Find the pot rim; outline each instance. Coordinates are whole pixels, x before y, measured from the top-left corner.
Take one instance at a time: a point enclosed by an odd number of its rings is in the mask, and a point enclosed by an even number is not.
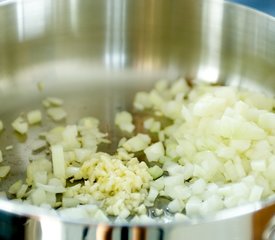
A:
[[[216,213],[189,219],[187,220],[172,220],[168,222],[148,222],[144,223],[140,222],[131,222],[127,223],[123,222],[113,222],[109,221],[105,222],[100,221],[86,218],[80,219],[82,218],[68,219],[65,217],[57,215],[59,213],[54,213],[50,210],[45,209],[37,206],[25,204],[18,202],[4,199],[0,199],[0,211],[8,213],[15,215],[19,217],[25,217],[33,219],[50,219],[57,222],[61,222],[67,224],[81,225],[92,226],[96,226],[102,224],[107,225],[111,227],[119,227],[123,226],[132,227],[162,227],[182,224],[180,225],[188,226],[204,224],[236,218],[250,214],[251,214],[269,207],[275,204],[275,195],[265,200],[252,203],[245,204],[235,207],[221,210]]]

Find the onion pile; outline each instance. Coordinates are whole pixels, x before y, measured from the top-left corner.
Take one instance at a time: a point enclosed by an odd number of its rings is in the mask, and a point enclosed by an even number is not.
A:
[[[133,103],[134,109],[132,114],[126,111],[118,112],[113,122],[126,135],[120,141],[114,154],[98,151],[98,144],[108,143],[107,135],[99,130],[99,121],[92,117],[82,118],[75,125],[59,126],[41,135],[32,150],[44,153],[30,162],[27,170],[27,179],[15,182],[8,191],[17,200],[49,209],[56,214],[78,218],[90,218],[102,221],[109,221],[111,216],[117,221],[168,221],[174,219],[185,219],[213,214],[221,210],[265,199],[275,195],[275,128],[274,99],[263,94],[241,90],[228,86],[213,86],[202,83],[191,86],[182,78],[170,84],[165,79],[158,82],[150,92],[137,92]],[[48,98],[43,103],[49,117],[56,122],[65,119],[67,114],[62,107],[63,101],[57,98]],[[41,112],[36,110],[29,113],[26,120],[20,116],[11,124],[18,133],[27,134],[29,124],[41,122]],[[142,119],[142,128],[134,125],[136,116]],[[167,205],[155,206],[159,199],[166,199]]]
[[[274,195],[275,187],[275,134],[275,128],[274,99],[261,94],[237,89],[227,86],[212,86],[204,84],[199,84],[190,88],[182,79],[169,86],[167,81],[160,81],[152,91],[137,93],[134,104],[137,110],[152,112],[155,117],[149,121],[153,123],[159,123],[156,119],[165,118],[171,119],[172,123],[167,126],[161,126],[157,132],[158,136],[156,142],[144,151],[149,162],[153,161],[158,171],[158,178],[163,170],[169,174],[151,182],[148,199],[153,207],[156,198],[160,196],[169,198],[168,210],[173,213],[183,213],[190,218],[214,213],[220,210],[237,206],[245,203],[258,201]],[[148,130],[155,131],[155,127],[152,123],[152,127]],[[144,127],[148,128],[148,124],[145,120]]]

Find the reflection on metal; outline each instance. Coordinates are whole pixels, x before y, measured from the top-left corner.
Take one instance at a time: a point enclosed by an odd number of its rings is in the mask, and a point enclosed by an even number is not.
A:
[[[146,228],[142,227],[136,227],[134,228],[133,229],[133,240],[145,240],[146,238]]]
[[[216,61],[213,61],[213,62],[205,64],[200,66],[198,72],[198,80],[207,82],[212,83],[216,83],[219,76],[219,68],[217,66],[218,62],[215,63],[217,64],[212,63]],[[208,65],[209,64],[211,65]]]
[[[43,35],[46,29],[47,19],[47,13],[51,8],[51,4],[50,6],[51,1],[44,0],[42,1],[32,1],[31,3],[27,3],[26,4],[24,0],[18,0],[16,6],[16,12],[17,28],[18,38],[20,42],[33,39]]]
[[[112,240],[112,227],[111,227],[107,225],[100,224],[100,226],[99,224],[97,228],[96,239],[99,240]]]
[[[105,63],[107,68],[115,69],[116,68],[122,68],[126,61],[126,57],[125,53],[126,49],[126,42],[125,38],[127,21],[126,20],[127,14],[126,10],[126,6],[127,0],[112,1],[114,0],[106,0],[106,28],[105,51]]]
[[[253,240],[263,239],[264,240],[275,240],[275,203],[271,205],[254,213],[253,218]]]
[[[213,83],[217,82],[219,78],[221,58],[222,36],[223,31],[222,24],[217,25],[214,27],[210,24],[217,22],[222,23],[224,14],[223,15],[224,6],[221,4],[216,4],[215,6],[205,3],[202,14],[202,30],[203,32],[202,37],[203,51],[201,64],[198,71],[198,79],[208,82]]]
[[[63,232],[63,224],[55,219],[46,217],[42,217],[40,220],[41,232],[41,240],[52,240],[56,239],[65,240]]]
[[[74,35],[78,35],[79,31],[78,27],[79,23],[79,9],[78,0],[68,0],[69,2],[69,18],[71,30],[74,34]]]
[[[275,240],[275,218],[274,216],[271,222],[270,220],[269,226],[268,224],[267,228],[263,234],[263,240]]]

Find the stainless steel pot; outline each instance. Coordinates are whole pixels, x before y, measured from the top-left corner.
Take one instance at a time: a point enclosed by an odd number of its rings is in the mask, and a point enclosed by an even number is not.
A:
[[[237,5],[215,0],[43,0],[27,0],[9,1],[1,0],[0,5],[0,118],[6,123],[6,128],[0,137],[0,149],[4,149],[8,145],[14,145],[13,151],[4,151],[5,162],[13,167],[8,178],[1,181],[1,190],[6,190],[12,182],[24,176],[30,150],[29,145],[34,141],[37,129],[33,129],[27,140],[14,135],[8,123],[18,116],[18,113],[40,107],[41,100],[46,96],[60,96],[64,98],[69,115],[68,123],[80,116],[93,115],[101,119],[106,129],[111,133],[114,143],[117,139],[117,133],[111,122],[118,107],[129,109],[134,92],[151,87],[156,80],[161,78],[174,79],[180,76],[214,83],[218,82],[248,88],[256,88],[271,94],[275,92],[275,20],[271,17]],[[275,210],[273,198],[263,202],[223,211],[213,217],[207,217],[188,224],[182,222],[158,225],[106,225],[90,221],[82,222],[49,216],[42,209],[0,199],[0,239],[66,239],[70,240],[83,239],[148,239],[152,240],[177,239],[217,239],[232,240],[269,239],[275,239],[274,226],[270,220]],[[45,89],[41,94],[36,88],[37,82],[44,82]],[[50,127],[43,122],[43,128]]]

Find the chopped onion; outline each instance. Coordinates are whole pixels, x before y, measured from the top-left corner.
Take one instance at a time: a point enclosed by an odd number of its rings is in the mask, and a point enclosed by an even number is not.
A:
[[[123,146],[127,151],[132,152],[137,152],[143,150],[148,146],[151,141],[150,137],[148,135],[144,134],[137,134],[137,135],[127,140],[123,145]]]
[[[3,178],[7,176],[10,171],[11,167],[10,169],[10,166],[0,166],[0,178]]]
[[[16,193],[16,197],[19,198],[20,198],[24,197],[27,190],[28,189],[28,185],[26,184],[22,184],[21,186]]]
[[[43,104],[46,108],[53,107],[61,107],[59,106],[63,105],[63,100],[59,98],[55,97],[50,97],[46,98],[44,101],[43,99]]]
[[[161,124],[158,120],[157,122],[154,118],[148,118],[148,119],[144,121],[144,128],[152,132],[159,132],[161,128]]]
[[[149,94],[145,92],[139,92],[135,95],[134,106],[137,110],[142,110],[146,109],[151,108],[152,105],[149,98]]]
[[[53,172],[55,176],[61,179],[65,180],[65,164],[63,148],[61,145],[53,145],[52,147],[51,145],[52,158],[53,168]]]
[[[40,110],[32,110],[34,111],[30,111],[27,115],[27,119],[29,124],[36,124],[41,122],[42,118],[42,114]]]
[[[157,189],[153,187],[151,187],[149,191],[149,193],[147,197],[147,200],[151,202],[154,202],[159,193]]]
[[[79,204],[79,200],[75,198],[73,198],[63,197],[62,200],[62,207],[67,208],[75,207]]]
[[[144,150],[144,152],[149,162],[153,161],[157,161],[158,160],[162,157],[163,157],[165,152],[164,149],[162,142],[159,142],[155,143],[151,145]]]
[[[162,80],[149,92],[138,92],[134,100],[134,108],[139,111],[143,111],[140,126],[145,127],[141,131],[134,123],[132,113],[125,111],[117,113],[114,122],[128,136],[120,139],[116,150],[111,154],[98,151],[100,143],[108,143],[107,134],[99,130],[99,120],[92,117],[81,118],[76,124],[57,127],[43,134],[42,139],[34,143],[32,150],[34,156],[38,150],[40,155],[28,165],[26,183],[21,180],[13,184],[8,192],[25,202],[51,209],[58,208],[58,213],[62,216],[78,218],[90,218],[107,221],[107,216],[114,216],[119,223],[130,217],[132,222],[150,222],[154,220],[147,215],[148,207],[155,207],[162,198],[167,199],[166,209],[174,215],[174,219],[188,220],[193,217],[215,213],[223,209],[261,200],[275,195],[275,156],[273,150],[275,146],[275,115],[273,111],[275,100],[260,93],[253,93],[224,86],[213,86],[206,84],[195,84],[191,88],[183,78],[170,84],[166,80]],[[62,106],[63,100],[56,98],[48,98],[43,101],[48,115],[55,121],[64,120],[67,115]],[[27,114],[28,124],[22,116],[15,120],[12,125],[15,130],[21,134],[27,133],[29,124],[41,122],[41,111],[35,110]],[[158,221],[169,221],[162,206],[151,215]],[[6,176],[11,169],[7,166],[1,166],[0,177]],[[136,136],[128,137],[136,130]],[[2,157],[0,152],[0,163]]]
[[[17,181],[10,186],[8,192],[11,194],[16,194],[19,190],[21,187],[23,183],[23,182],[21,179]]]
[[[184,208],[185,207],[183,201],[180,201],[179,199],[175,199],[173,200],[168,204],[168,208],[170,212],[174,213],[181,212]]]
[[[52,108],[48,108],[47,113],[50,118],[55,121],[60,121],[65,119],[67,115],[67,114],[63,108],[59,107],[50,107]]]
[[[43,189],[37,188],[39,189],[35,189],[31,194],[31,198],[32,202],[34,205],[38,205],[38,206],[47,202],[47,198],[46,193]]]
[[[153,178],[154,180],[162,176],[163,172],[163,170],[158,166],[156,165],[148,169],[148,171]]]
[[[22,117],[18,117],[17,119],[13,121],[12,126],[14,129],[14,130],[23,135],[24,134],[26,134],[28,130],[28,124]]]
[[[135,127],[133,123],[132,124],[133,119],[132,115],[128,112],[127,111],[123,111],[118,113],[117,113],[115,117],[115,123],[121,130],[126,132],[131,133],[134,131]]]

